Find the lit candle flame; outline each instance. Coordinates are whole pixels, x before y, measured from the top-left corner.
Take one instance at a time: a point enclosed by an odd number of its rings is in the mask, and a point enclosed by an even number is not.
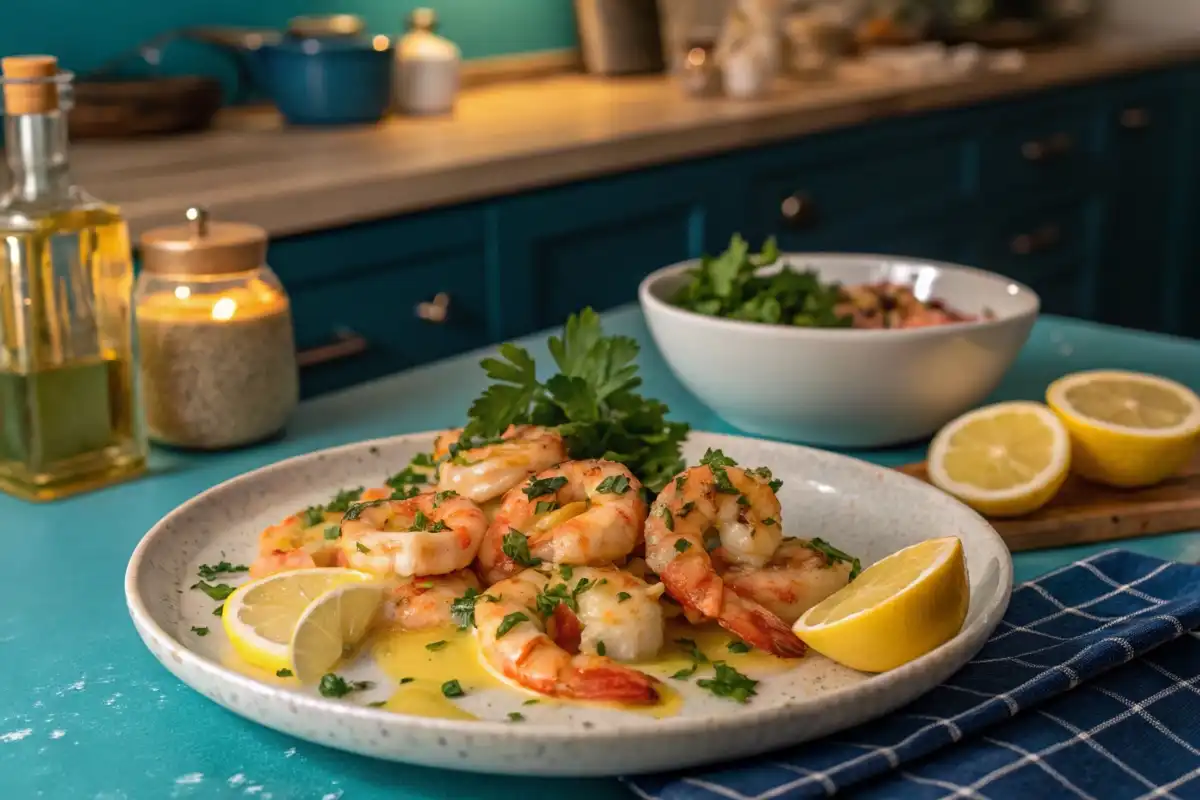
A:
[[[215,320],[230,320],[234,315],[238,306],[236,301],[228,297],[223,297],[216,301],[212,309],[211,317]]]

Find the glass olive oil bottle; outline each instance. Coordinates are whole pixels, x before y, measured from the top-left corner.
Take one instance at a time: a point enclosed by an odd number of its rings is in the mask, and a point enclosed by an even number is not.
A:
[[[70,74],[59,72],[56,60],[45,55],[2,58],[5,148],[11,186],[0,198],[0,489],[29,499],[46,501],[138,474],[145,469],[147,447],[138,412],[132,313],[133,270],[127,226],[116,208],[94,199],[71,181],[67,143],[67,113],[70,107]]]

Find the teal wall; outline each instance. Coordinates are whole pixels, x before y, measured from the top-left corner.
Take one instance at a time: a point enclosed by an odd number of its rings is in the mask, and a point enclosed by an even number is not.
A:
[[[0,0],[0,55],[46,53],[57,55],[65,68],[84,71],[157,34],[182,26],[227,25],[282,27],[291,16],[320,13],[356,13],[364,18],[371,33],[395,34],[403,30],[403,21],[412,8],[423,5],[436,9],[442,21],[441,32],[458,43],[467,59],[568,47],[576,42],[571,0],[340,0]],[[186,43],[167,49],[163,68],[168,72],[206,71],[213,60]]]

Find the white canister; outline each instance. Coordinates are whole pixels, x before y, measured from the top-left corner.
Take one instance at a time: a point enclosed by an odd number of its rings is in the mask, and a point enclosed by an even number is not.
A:
[[[409,30],[401,39],[396,48],[395,79],[396,107],[403,114],[442,114],[452,112],[458,89],[461,57],[459,48],[452,42],[434,33],[437,23],[435,12],[431,9],[420,8],[413,11],[409,19]]]

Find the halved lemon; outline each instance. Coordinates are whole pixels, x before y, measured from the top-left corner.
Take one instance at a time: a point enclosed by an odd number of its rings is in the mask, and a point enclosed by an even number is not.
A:
[[[1049,385],[1046,396],[1047,402],[1060,417],[1070,432],[1074,470],[1086,479],[1118,487],[1138,487],[1157,483],[1178,471],[1194,455],[1200,434],[1200,397],[1183,385],[1164,378],[1126,371],[1087,371],[1066,376]]]
[[[964,554],[959,538],[949,537],[924,541],[896,552],[863,571],[855,580],[806,612],[793,626],[794,633],[814,650],[846,666],[866,672],[884,672],[914,660],[953,638],[961,628],[968,609],[970,592]]]
[[[235,650],[241,658],[252,665],[271,671],[292,668],[289,649],[297,624],[307,608],[320,596],[343,584],[370,580],[372,576],[352,570],[337,568],[322,568],[282,572],[249,582],[239,587],[225,601],[222,614],[223,626]]]
[[[384,590],[382,586],[374,583],[345,583],[329,590],[316,599],[305,609],[296,626],[290,642],[290,657],[294,676],[302,682],[315,683],[326,673],[348,652],[361,642],[368,632],[382,604]]]
[[[1029,402],[1006,402],[983,407],[957,418],[942,429],[932,441],[927,458],[929,479],[937,486],[983,514],[995,517],[1016,516],[1029,513],[1041,507],[1055,495],[1068,474],[1071,461],[1070,438],[1067,430],[1057,416],[1043,404]]]

